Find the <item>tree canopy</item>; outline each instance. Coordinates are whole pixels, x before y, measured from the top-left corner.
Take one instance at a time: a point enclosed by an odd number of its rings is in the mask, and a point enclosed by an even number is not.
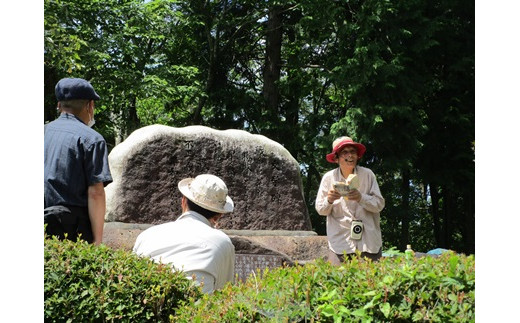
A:
[[[314,203],[321,176],[335,166],[324,160],[335,137],[347,135],[365,144],[367,152],[360,163],[374,170],[387,204],[381,216],[384,245],[403,247],[411,243],[418,251],[441,247],[469,253],[474,253],[475,176],[474,153],[475,128],[474,97],[475,35],[474,2],[465,0],[415,0],[393,1],[369,0],[303,1],[121,0],[44,0],[44,34],[45,122],[56,118],[54,86],[61,77],[81,77],[90,80],[102,98],[96,109],[96,127],[112,148],[139,127],[157,123],[178,127],[199,123],[216,129],[241,129],[266,136],[282,144],[301,165],[305,196],[314,230],[325,235],[325,219],[315,213]]]

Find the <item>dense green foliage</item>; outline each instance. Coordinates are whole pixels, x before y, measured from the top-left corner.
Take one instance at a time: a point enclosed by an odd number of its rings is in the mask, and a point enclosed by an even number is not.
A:
[[[96,130],[102,133],[111,147],[122,141],[136,128],[156,123],[179,127],[198,123],[218,129],[236,128],[267,136],[285,146],[301,165],[305,196],[314,230],[324,235],[325,220],[314,211],[314,201],[322,174],[335,166],[325,161],[334,137],[348,135],[365,144],[368,150],[361,164],[372,169],[378,178],[386,206],[382,213],[382,228],[385,247],[398,246],[402,251],[409,242],[420,251],[439,247],[474,253],[474,27],[474,0],[414,0],[392,1],[370,0],[237,1],[167,0],[91,0],[78,2],[70,0],[45,0],[45,66],[45,120],[50,121],[56,117],[54,86],[59,79],[67,76],[82,77],[90,80],[102,98],[96,109]]]
[[[180,272],[174,271],[168,266],[160,265],[127,251],[111,249],[104,245],[96,246],[83,242],[61,241],[46,238],[44,271],[45,321],[54,322],[126,321],[131,322],[153,321],[168,322],[341,322],[401,321],[470,322],[475,321],[475,257],[448,252],[436,258],[427,256],[419,258],[408,257],[395,250],[387,251],[393,257],[383,257],[378,263],[355,258],[341,266],[335,267],[320,259],[308,264],[269,270],[253,274],[244,282],[239,282],[207,296]]]
[[[201,291],[180,272],[173,272],[169,266],[155,264],[149,259],[141,258],[129,252],[113,250],[104,245],[98,246],[91,245],[84,242],[60,241],[54,239],[45,239],[44,262],[44,316],[46,322],[92,322],[121,321],[132,322],[155,321],[168,321],[178,308],[191,299],[200,297]]]
[[[240,283],[204,297],[193,305],[183,307],[178,310],[174,321],[185,322],[344,322],[403,322],[418,321],[441,322],[473,322],[475,318],[475,257],[447,253],[438,258],[428,257],[408,259],[401,255],[384,258],[379,262],[363,261],[355,259],[339,267],[335,267],[321,260],[306,265],[287,268],[279,268],[252,276],[244,283]]]

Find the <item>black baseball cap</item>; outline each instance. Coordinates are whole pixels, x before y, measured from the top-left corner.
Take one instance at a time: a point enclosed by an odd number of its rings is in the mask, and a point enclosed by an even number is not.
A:
[[[79,78],[62,78],[56,85],[55,90],[55,94],[58,101],[77,100],[99,100],[100,98],[92,86],[89,82],[83,79]]]

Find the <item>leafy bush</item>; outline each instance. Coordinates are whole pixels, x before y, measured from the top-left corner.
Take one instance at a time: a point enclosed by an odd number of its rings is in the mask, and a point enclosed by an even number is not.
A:
[[[184,322],[348,322],[393,321],[471,322],[475,320],[475,299],[474,290],[475,284],[474,257],[447,253],[437,258],[427,257],[407,259],[403,256],[384,258],[378,262],[354,259],[337,268],[322,260],[300,266],[263,271],[261,280],[259,273],[250,277],[247,281],[233,286],[229,285],[224,289],[211,295],[206,295],[195,304],[179,308],[173,321]]]
[[[129,322],[158,321],[169,321],[177,308],[190,300],[200,297],[202,291],[190,280],[186,279],[183,273],[172,271],[169,266],[157,264],[146,258],[141,258],[130,252],[112,249],[104,245],[96,246],[85,242],[59,241],[54,238],[45,240],[44,249],[44,316],[46,322],[86,322],[125,321]]]
[[[113,250],[106,246],[94,246],[84,242],[58,241],[54,239],[45,239],[45,288],[45,321],[56,322],[125,321],[129,322],[158,321],[189,322],[367,322],[393,321],[473,322],[475,318],[475,257],[446,253],[437,258],[427,257],[408,259],[395,250],[387,254],[398,256],[382,258],[378,263],[356,258],[338,268],[320,259],[306,265],[272,269],[250,276],[248,280],[234,285],[228,284],[223,290],[204,296],[191,280],[186,279],[183,273],[172,271],[169,266],[161,265],[122,250]]]

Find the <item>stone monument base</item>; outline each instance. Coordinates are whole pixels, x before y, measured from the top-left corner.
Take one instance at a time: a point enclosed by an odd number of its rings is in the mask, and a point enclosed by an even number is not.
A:
[[[244,280],[253,272],[262,271],[266,268],[272,268],[286,265],[303,264],[319,258],[327,259],[328,245],[326,236],[318,236],[315,232],[309,231],[265,230],[221,230],[229,236],[235,247],[235,272],[239,280]],[[131,251],[138,234],[153,225],[116,222],[106,222],[104,228],[103,243],[112,248]]]

